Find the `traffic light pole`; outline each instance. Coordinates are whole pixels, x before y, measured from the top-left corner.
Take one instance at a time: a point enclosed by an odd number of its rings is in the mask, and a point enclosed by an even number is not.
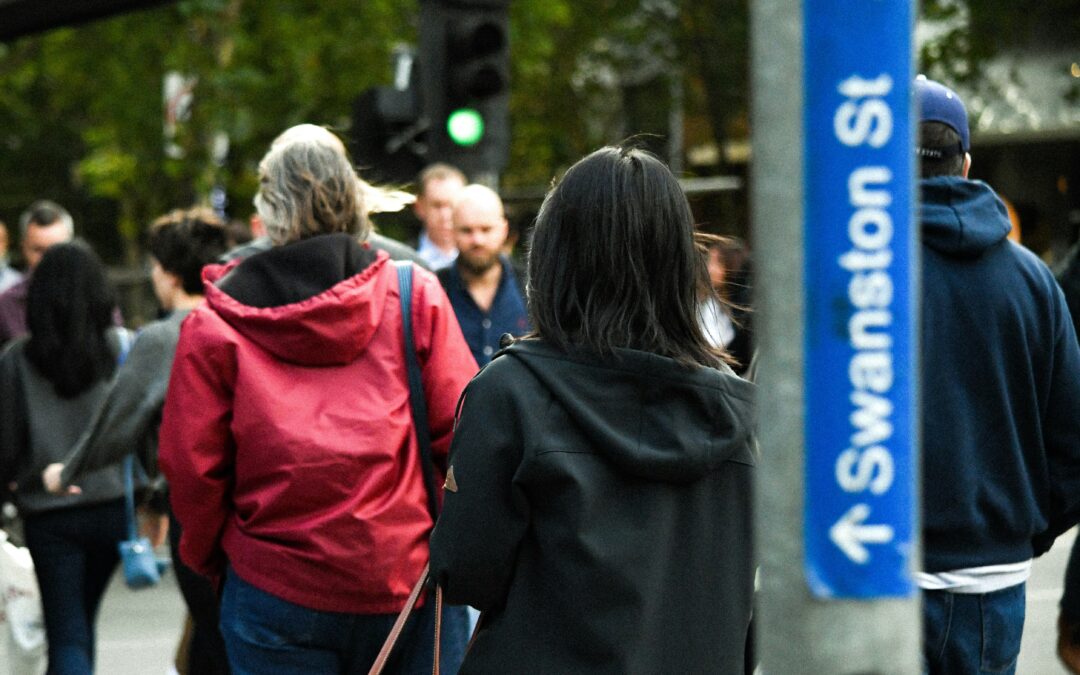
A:
[[[881,26],[821,16],[817,12],[886,12],[893,3],[827,3],[820,0],[761,0],[751,4],[753,162],[751,183],[755,249],[760,441],[762,456],[756,500],[760,588],[756,615],[757,653],[766,674],[920,673],[920,615],[911,573],[918,556],[914,391],[916,376],[912,345],[912,273],[916,265],[911,224],[909,104],[911,15],[883,18],[902,44],[891,65],[879,56],[890,49]],[[880,396],[890,396],[892,436],[871,449],[888,456],[892,473],[886,476],[884,463],[871,467],[869,485],[861,485],[846,458],[854,451],[860,470],[866,457],[844,432],[861,410],[850,408],[859,393],[850,390],[855,360],[849,343],[843,360],[831,359],[824,349],[855,310],[847,302],[847,284],[853,278],[840,261],[868,260],[871,253],[846,242],[855,258],[821,247],[833,237],[883,237],[888,219],[894,265],[885,269],[897,290],[888,341],[895,385]],[[832,47],[861,41],[878,41],[849,64]],[[874,211],[833,214],[869,197],[877,204]],[[869,161],[843,175],[838,170],[844,161]],[[829,79],[837,62],[851,71],[841,79]],[[881,228],[856,227],[872,214]],[[854,119],[864,112],[871,123],[863,130]],[[888,112],[891,133],[886,135],[884,111]],[[819,309],[831,319],[819,320]]]

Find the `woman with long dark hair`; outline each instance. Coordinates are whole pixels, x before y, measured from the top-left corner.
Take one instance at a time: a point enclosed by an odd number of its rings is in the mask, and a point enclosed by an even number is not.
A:
[[[467,387],[455,432],[443,511],[432,538],[432,572],[450,603],[466,603],[482,610],[481,627],[460,671],[464,673],[741,673],[752,591],[750,474],[755,461],[750,433],[752,385],[734,375],[704,335],[697,318],[698,294],[707,282],[703,253],[695,244],[689,205],[674,176],[656,157],[638,149],[608,147],[579,160],[547,195],[537,219],[529,258],[528,309],[535,333],[503,350]]]
[[[225,225],[215,213],[204,206],[171,212],[156,219],[149,228],[146,244],[151,264],[150,276],[156,297],[167,316],[143,327],[90,429],[71,450],[63,462],[49,465],[41,477],[47,488],[59,493],[81,483],[86,473],[120,461],[129,453],[134,453],[150,476],[156,474],[159,427],[167,386],[182,322],[203,300],[202,268],[218,259],[226,250]],[[156,539],[163,539],[167,528],[177,582],[193,621],[188,640],[181,647],[180,660],[187,665],[187,672],[203,675],[223,675],[229,672],[223,643],[218,626],[218,601],[216,591],[207,580],[184,565],[178,555],[179,527],[175,522],[159,531]],[[162,491],[147,505],[153,514],[169,514],[167,495]],[[151,523],[161,523],[160,516]]]
[[[88,473],[81,482],[81,494],[58,495],[47,492],[39,479],[46,464],[61,461],[88,426],[107,392],[123,346],[130,338],[124,329],[113,327],[114,297],[100,260],[87,246],[76,243],[51,246],[34,272],[28,291],[27,320],[30,334],[12,343],[0,358],[0,465],[4,484],[15,482],[14,500],[25,523],[25,534],[40,586],[47,639],[50,675],[93,673],[95,648],[95,622],[100,601],[118,561],[117,543],[125,537],[122,472],[118,464]]]

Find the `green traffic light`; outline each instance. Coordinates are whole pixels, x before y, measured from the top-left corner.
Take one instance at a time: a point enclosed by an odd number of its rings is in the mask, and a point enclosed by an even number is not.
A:
[[[477,110],[470,108],[461,108],[452,112],[447,119],[447,131],[450,138],[455,144],[463,146],[471,146],[476,144],[482,139],[484,132],[484,119]]]

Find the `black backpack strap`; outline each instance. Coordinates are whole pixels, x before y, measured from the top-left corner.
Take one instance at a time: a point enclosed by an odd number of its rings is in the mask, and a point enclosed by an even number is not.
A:
[[[420,367],[416,353],[412,325],[411,302],[413,278],[413,264],[408,261],[394,261],[397,270],[404,339],[405,354],[410,394],[410,404],[421,457],[421,467],[428,498],[429,510],[434,521],[438,515],[438,504],[434,473],[434,467],[429,428],[426,401],[423,386]]]

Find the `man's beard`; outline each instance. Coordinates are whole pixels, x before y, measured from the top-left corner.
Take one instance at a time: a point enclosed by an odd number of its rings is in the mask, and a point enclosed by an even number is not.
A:
[[[480,276],[487,272],[493,267],[499,263],[498,253],[485,254],[481,257],[471,256],[464,251],[459,251],[458,264],[468,273],[475,276]]]

